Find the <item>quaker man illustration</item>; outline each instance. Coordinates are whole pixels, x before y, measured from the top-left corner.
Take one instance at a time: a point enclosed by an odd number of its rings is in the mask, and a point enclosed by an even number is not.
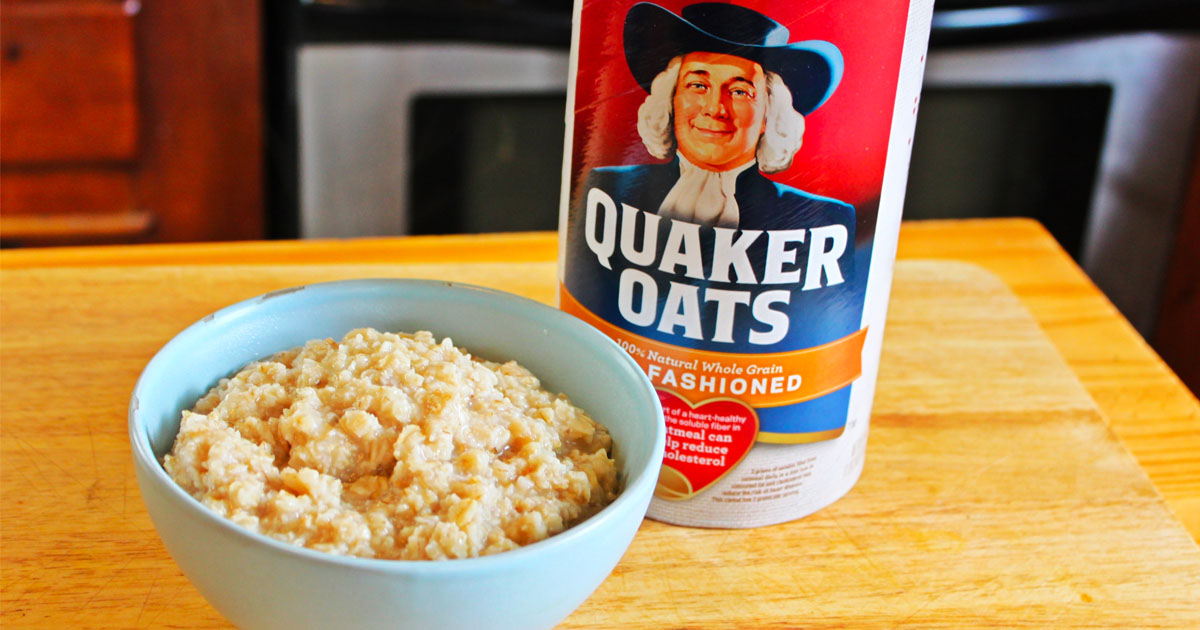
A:
[[[854,209],[848,204],[771,181],[762,175],[788,170],[802,144],[806,116],[823,104],[834,91],[842,75],[842,56],[835,45],[821,40],[790,42],[790,30],[767,16],[743,7],[719,3],[698,3],[683,8],[680,16],[652,3],[639,3],[628,11],[624,27],[625,59],[635,79],[648,94],[638,113],[637,130],[648,152],[665,163],[593,169],[591,183],[618,194],[624,201],[660,216],[710,226],[747,229],[783,229],[835,223],[845,225],[853,235]]]

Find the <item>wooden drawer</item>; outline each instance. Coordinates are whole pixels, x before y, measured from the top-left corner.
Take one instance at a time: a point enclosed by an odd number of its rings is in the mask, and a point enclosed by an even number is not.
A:
[[[153,226],[153,218],[148,212],[137,210],[134,198],[132,174],[122,168],[84,167],[71,168],[6,169],[0,176],[0,243],[35,245],[137,240],[147,235]]]
[[[74,162],[129,162],[137,157],[138,115],[133,16],[137,3],[92,0],[84,2],[53,0],[45,2],[2,2],[3,18],[0,22],[0,134],[0,163],[8,165]]]
[[[0,247],[154,241],[229,240],[263,237],[261,66],[261,0],[0,0]]]

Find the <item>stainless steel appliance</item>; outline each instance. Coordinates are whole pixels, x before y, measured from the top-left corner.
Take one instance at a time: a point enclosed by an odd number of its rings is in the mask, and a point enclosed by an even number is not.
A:
[[[300,136],[300,234],[306,238],[434,232],[549,229],[556,225],[568,55],[557,50],[481,43],[410,43],[397,45],[328,45],[304,47],[299,54]]]
[[[1150,332],[1174,238],[1174,230],[1185,195],[1200,119],[1200,36],[1145,31],[973,47],[942,47],[931,53],[927,68],[905,209],[906,219],[986,216],[1030,216],[1044,223],[1105,293],[1144,335]]]

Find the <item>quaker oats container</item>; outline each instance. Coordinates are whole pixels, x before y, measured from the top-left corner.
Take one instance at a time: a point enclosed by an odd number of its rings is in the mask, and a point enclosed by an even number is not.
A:
[[[931,0],[662,1],[598,0],[576,3],[560,215],[560,306],[616,339],[645,371],[658,392],[667,422],[665,457],[649,516],[669,523],[710,527],[755,527],[797,519],[828,505],[851,490],[862,470],[933,5]]]

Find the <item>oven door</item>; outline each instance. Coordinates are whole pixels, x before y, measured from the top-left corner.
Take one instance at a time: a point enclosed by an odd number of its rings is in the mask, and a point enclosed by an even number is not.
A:
[[[568,53],[562,50],[525,46],[466,43],[410,43],[402,44],[308,45],[298,55],[300,185],[299,236],[304,238],[396,235],[420,233],[553,229],[556,221],[561,169]]]
[[[1131,33],[1041,42],[1017,42],[994,46],[944,47],[931,50],[925,76],[904,213],[906,219],[993,216],[1030,216],[1047,226],[1105,294],[1145,336],[1152,329],[1187,182],[1190,153],[1200,119],[1200,38],[1183,34]]]

